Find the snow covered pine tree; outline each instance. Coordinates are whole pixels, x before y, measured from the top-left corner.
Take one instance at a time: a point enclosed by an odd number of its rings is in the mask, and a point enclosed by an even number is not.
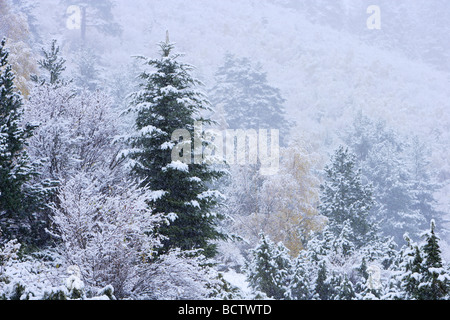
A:
[[[440,247],[439,243],[440,239],[436,234],[436,225],[433,219],[430,224],[430,229],[422,235],[425,239],[425,243],[422,248],[424,258],[423,261],[423,283],[419,284],[419,288],[425,300],[439,300],[447,298],[447,294],[449,293],[450,277],[445,268],[442,260]]]
[[[450,277],[445,263],[442,259],[442,255],[439,243],[440,240],[436,233],[436,224],[433,219],[430,224],[430,229],[422,234],[425,243],[419,244],[413,243],[409,236],[405,235],[405,239],[408,243],[402,250],[402,260],[400,266],[401,273],[399,278],[401,282],[401,286],[403,290],[401,298],[415,300],[444,300],[448,298],[450,283]]]
[[[289,287],[289,283],[291,270],[291,263],[288,251],[281,242],[277,245],[268,238],[264,234],[260,234],[260,241],[257,247],[250,252],[250,261],[246,267],[247,271],[248,279],[250,285],[254,290],[259,291],[271,298],[276,299],[285,299],[285,296]]]
[[[263,72],[261,64],[254,66],[249,58],[239,58],[233,55],[229,54],[225,56],[225,61],[224,66],[220,67],[215,75],[216,83],[210,94],[214,106],[222,109],[225,114],[226,125],[231,129],[278,129],[280,132],[280,142],[282,146],[287,145],[290,128],[293,126],[293,122],[285,118],[285,113],[284,100],[279,89],[269,85],[267,78],[267,73]]]
[[[0,44],[0,226],[4,235],[8,238],[19,238],[20,241],[30,236],[30,219],[32,219],[33,207],[37,195],[37,191],[26,183],[36,174],[25,149],[27,143],[27,139],[31,136],[34,128],[30,125],[24,127],[22,122],[23,102],[21,94],[14,85],[14,76],[11,66],[8,62],[8,52],[5,47],[6,39],[3,39]]]
[[[187,130],[193,138],[195,122],[201,122],[205,125],[212,124],[211,120],[202,117],[200,112],[210,110],[210,104],[204,94],[196,88],[202,84],[191,76],[192,66],[177,61],[181,54],[173,54],[174,45],[168,41],[160,43],[161,59],[149,59],[142,57],[146,65],[155,69],[151,72],[144,71],[139,77],[145,82],[141,84],[142,90],[132,94],[133,101],[130,110],[137,114],[135,125],[137,132],[130,138],[132,150],[129,155],[133,162],[133,171],[136,177],[142,181],[142,186],[148,186],[154,191],[160,191],[160,195],[150,203],[155,214],[163,213],[173,215],[172,223],[168,226],[162,226],[160,232],[168,238],[164,242],[164,250],[176,248],[184,250],[202,249],[207,258],[216,254],[216,246],[210,242],[225,237],[216,226],[222,216],[214,211],[221,195],[218,191],[210,189],[209,184],[223,175],[223,171],[215,169],[203,161],[187,163],[172,160],[172,153],[176,146],[191,146],[191,141],[183,141],[177,136],[172,139],[173,132],[180,129]],[[187,159],[194,159],[191,150],[185,147],[183,152],[187,152]],[[194,137],[201,140],[203,144],[208,143],[201,137]]]
[[[374,238],[376,230],[374,226],[370,221],[368,217],[373,202],[372,191],[370,187],[362,184],[361,177],[361,170],[356,169],[355,156],[342,146],[335,152],[331,165],[326,166],[325,170],[326,176],[326,180],[321,186],[321,203],[319,207],[321,214],[329,218],[330,229],[335,235],[339,235],[346,221],[349,221],[352,232],[352,238],[350,239],[358,248],[366,244]]]

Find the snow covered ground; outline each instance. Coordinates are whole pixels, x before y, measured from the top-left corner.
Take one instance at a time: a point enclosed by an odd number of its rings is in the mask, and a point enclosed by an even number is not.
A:
[[[223,278],[227,281],[232,285],[240,289],[244,295],[246,295],[250,296],[252,292],[248,285],[247,279],[245,274],[239,273],[232,269],[231,269],[226,272],[223,273]]]

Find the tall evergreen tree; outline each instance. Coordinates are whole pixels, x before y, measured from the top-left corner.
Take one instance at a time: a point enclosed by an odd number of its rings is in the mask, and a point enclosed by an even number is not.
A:
[[[208,257],[214,255],[216,250],[212,241],[225,237],[218,229],[218,223],[223,217],[215,211],[221,193],[210,188],[211,184],[223,175],[223,171],[214,168],[202,159],[201,148],[195,148],[195,153],[191,152],[191,136],[201,145],[206,144],[201,130],[195,130],[196,123],[211,124],[210,120],[202,117],[201,113],[211,108],[205,95],[197,89],[202,84],[191,76],[192,66],[178,61],[181,55],[172,53],[174,45],[168,41],[160,43],[161,55],[160,59],[149,59],[142,57],[146,65],[153,68],[152,72],[145,71],[141,74],[142,90],[133,94],[132,110],[137,114],[135,126],[138,132],[131,138],[132,151],[130,157],[134,161],[133,172],[142,183],[155,191],[160,191],[160,195],[152,201],[151,206],[156,214],[161,213],[169,214],[174,218],[170,225],[161,228],[160,232],[168,238],[164,242],[164,249],[179,248],[184,250],[203,249]],[[172,134],[180,128],[189,132],[190,137],[182,141],[176,136],[172,141]],[[181,156],[188,161],[173,160],[173,154]]]
[[[19,237],[19,240],[23,240],[26,234],[29,236],[29,230],[31,227],[29,223],[32,216],[32,209],[33,199],[36,195],[36,191],[27,184],[30,180],[32,176],[36,174],[25,149],[27,144],[27,140],[32,134],[34,128],[31,125],[23,126],[22,116],[23,108],[23,101],[20,93],[16,88],[14,84],[15,77],[12,71],[11,66],[8,62],[8,52],[5,47],[6,39],[3,39],[0,44],[0,222],[0,226],[4,234],[9,237]]]
[[[271,86],[268,82],[266,72],[263,71],[261,64],[254,66],[249,58],[239,58],[233,55],[226,55],[224,65],[220,67],[216,73],[216,84],[211,93],[212,103],[219,108],[223,108],[227,125],[230,129],[276,129],[280,130],[280,141],[282,145],[286,145],[288,140],[288,136],[292,123],[286,119],[284,103],[286,102],[282,97],[279,89]]]
[[[334,154],[331,164],[326,166],[325,170],[326,176],[326,180],[321,186],[321,203],[319,207],[321,214],[329,218],[330,230],[334,232],[336,236],[340,234],[345,225],[349,224],[351,231],[351,236],[350,240],[356,247],[360,247],[366,244],[375,237],[376,229],[374,225],[369,219],[369,213],[373,203],[372,191],[370,186],[363,185],[361,178],[361,170],[356,168],[355,156],[341,146]]]
[[[428,228],[428,223],[432,218],[442,225],[443,214],[436,209],[436,201],[433,194],[440,188],[435,182],[433,175],[428,166],[430,157],[430,153],[425,143],[416,137],[410,138],[403,137],[387,126],[385,122],[373,120],[359,112],[344,139],[356,156],[357,163],[363,168],[362,175],[373,184],[373,193],[375,202],[369,215],[378,221],[382,232],[387,236],[393,236],[397,244],[403,245],[403,235],[407,232],[414,240],[418,240],[421,233]]]
[[[319,300],[329,300],[331,296],[332,292],[332,288],[328,278],[326,264],[324,261],[320,264],[315,284],[315,291],[316,295]]]

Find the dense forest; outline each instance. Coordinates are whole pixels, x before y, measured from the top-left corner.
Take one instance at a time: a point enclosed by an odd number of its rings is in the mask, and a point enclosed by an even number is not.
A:
[[[446,300],[450,299],[449,198],[450,185],[449,140],[449,107],[449,3],[439,0],[432,6],[423,1],[377,1],[382,13],[379,28],[371,29],[368,20],[377,18],[367,1],[304,0],[226,1],[133,1],[0,0],[0,241],[0,300],[232,300],[236,299],[315,300]]]

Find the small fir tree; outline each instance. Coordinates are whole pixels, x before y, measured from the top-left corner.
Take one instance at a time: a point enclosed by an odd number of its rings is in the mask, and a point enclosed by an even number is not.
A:
[[[434,220],[432,220],[429,231],[424,234],[425,242],[422,248],[423,256],[423,277],[422,282],[419,286],[420,292],[424,300],[440,300],[446,297],[449,291],[450,275],[447,273],[442,260],[439,239],[435,232],[436,226]]]
[[[320,300],[329,300],[332,292],[332,288],[328,278],[326,263],[323,260],[319,268],[315,284],[315,293],[316,297]]]
[[[250,286],[256,291],[264,292],[269,297],[275,299],[285,299],[287,294],[289,284],[291,263],[287,249],[280,243],[276,245],[268,238],[264,234],[260,234],[260,244],[250,252],[251,257],[247,267],[247,275]]]
[[[57,40],[53,39],[48,50],[44,48],[42,48],[43,59],[39,60],[38,63],[41,69],[45,70],[49,74],[44,77],[38,77],[35,75],[32,76],[32,80],[39,83],[43,84],[48,83],[55,86],[57,85],[64,84],[64,82],[61,77],[62,73],[66,70],[66,65],[65,67],[66,60],[60,56],[60,48],[58,44],[57,45]]]
[[[351,241],[356,247],[360,247],[368,243],[375,236],[376,230],[374,224],[369,221],[369,213],[371,208],[374,203],[370,186],[364,185],[361,180],[361,170],[356,169],[355,156],[341,146],[335,153],[331,164],[326,166],[325,170],[326,178],[325,182],[321,186],[321,203],[319,207],[321,215],[328,217],[331,231],[338,235],[340,234],[347,220],[351,229]]]
[[[293,261],[291,274],[289,284],[288,291],[286,295],[287,299],[298,300],[306,300],[310,299],[312,295],[310,287],[310,281],[307,273],[309,261],[306,260],[304,256],[300,255]]]

